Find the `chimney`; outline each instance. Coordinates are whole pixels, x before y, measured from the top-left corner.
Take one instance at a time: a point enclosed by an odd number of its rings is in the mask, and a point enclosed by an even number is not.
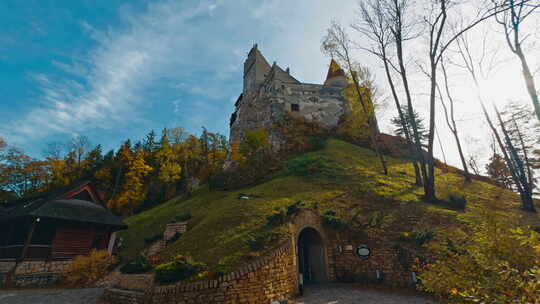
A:
[[[286,69],[286,73],[289,74],[290,74],[290,69],[288,66]]]

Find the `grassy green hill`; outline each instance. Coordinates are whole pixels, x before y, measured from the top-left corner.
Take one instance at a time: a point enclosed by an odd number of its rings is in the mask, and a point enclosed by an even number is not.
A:
[[[177,254],[184,254],[206,263],[213,269],[219,264],[229,267],[251,257],[263,254],[270,246],[261,250],[253,250],[246,241],[255,233],[276,232],[278,237],[283,227],[268,227],[267,218],[277,208],[284,208],[300,200],[306,207],[317,208],[323,213],[331,208],[341,219],[350,220],[355,214],[359,223],[368,223],[378,217],[380,225],[366,227],[365,232],[376,237],[389,240],[396,239],[401,233],[422,230],[444,230],[449,227],[460,226],[465,218],[485,208],[489,208],[513,217],[521,217],[526,223],[539,226],[540,220],[536,214],[529,214],[520,210],[518,196],[511,192],[480,181],[464,183],[462,177],[454,174],[437,171],[437,189],[439,198],[446,199],[451,194],[462,194],[467,200],[466,212],[422,202],[422,189],[414,186],[414,173],[410,164],[402,159],[388,158],[390,175],[382,175],[376,156],[373,151],[331,138],[323,150],[304,154],[289,161],[287,167],[262,184],[233,191],[210,191],[200,188],[190,199],[183,201],[173,199],[155,208],[126,219],[129,229],[120,234],[125,239],[121,255],[126,260],[135,258],[145,247],[144,239],[163,232],[165,225],[177,216],[189,213],[193,217],[189,224],[189,231],[162,252],[162,258],[166,260]],[[246,193],[257,197],[247,200],[238,198],[239,193]]]

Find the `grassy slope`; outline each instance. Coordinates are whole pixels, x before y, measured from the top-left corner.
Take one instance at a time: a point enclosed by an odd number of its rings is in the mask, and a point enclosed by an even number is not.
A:
[[[438,196],[444,199],[451,193],[460,193],[468,199],[467,212],[460,212],[421,202],[422,189],[414,187],[414,173],[410,164],[400,159],[388,158],[390,175],[386,176],[381,174],[377,159],[372,151],[337,140],[329,140],[326,149],[305,154],[298,159],[320,159],[324,167],[318,175],[296,176],[283,172],[267,182],[235,191],[215,191],[201,190],[188,200],[180,202],[174,199],[155,208],[126,219],[129,229],[120,234],[125,240],[125,249],[120,253],[123,258],[132,259],[144,249],[144,238],[163,232],[165,225],[176,216],[190,212],[193,217],[190,223],[190,230],[164,251],[163,256],[165,260],[178,253],[187,254],[212,266],[220,262],[232,266],[252,254],[244,242],[250,232],[265,229],[266,218],[276,207],[285,207],[301,199],[308,207],[320,208],[321,213],[328,209],[334,209],[342,218],[349,219],[356,213],[361,222],[366,223],[375,215],[382,216],[383,224],[378,227],[365,229],[367,233],[381,238],[395,239],[399,233],[424,229],[442,229],[459,224],[463,217],[487,207],[518,217],[522,215],[527,223],[538,225],[540,221],[537,215],[527,214],[519,210],[518,197],[514,194],[489,184],[477,181],[464,185],[462,178],[453,174],[437,171],[437,186]],[[247,193],[261,196],[250,200],[237,199],[239,193]]]

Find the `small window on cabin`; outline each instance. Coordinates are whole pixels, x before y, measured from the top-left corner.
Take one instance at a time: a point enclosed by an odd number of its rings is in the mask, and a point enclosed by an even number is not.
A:
[[[299,111],[299,104],[291,104],[291,111]]]
[[[285,86],[283,85],[281,85],[281,89],[284,90],[285,90]]]

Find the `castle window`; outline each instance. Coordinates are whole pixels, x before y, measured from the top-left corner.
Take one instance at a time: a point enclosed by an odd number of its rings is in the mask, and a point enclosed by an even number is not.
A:
[[[299,111],[299,104],[291,104],[291,111]]]

